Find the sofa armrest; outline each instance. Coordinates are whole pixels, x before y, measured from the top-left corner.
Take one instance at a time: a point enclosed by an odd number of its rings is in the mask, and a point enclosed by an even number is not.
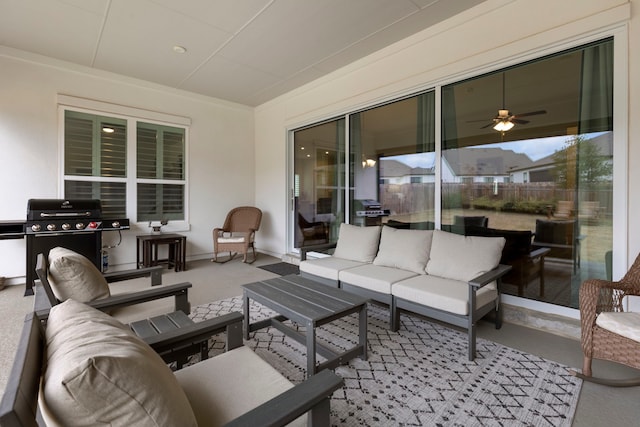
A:
[[[300,252],[300,260],[303,261],[307,259],[307,253],[309,252],[316,251],[320,251],[329,249],[336,248],[337,244],[337,242],[333,242],[335,243],[328,243],[315,245],[303,246],[299,248]]]
[[[478,289],[485,286],[490,283],[497,280],[503,276],[513,268],[509,265],[499,264],[497,267],[469,281],[469,285],[477,290]]]
[[[151,282],[151,286],[162,285],[162,276],[163,266],[152,266],[143,268],[103,273],[104,278],[110,283],[142,277],[150,277]]]
[[[145,342],[151,346],[157,353],[161,354],[170,350],[209,339],[212,335],[220,333],[226,333],[226,345],[225,352],[243,345],[242,334],[242,326],[243,314],[238,312],[234,312],[199,322],[195,322],[191,325],[181,327],[181,328],[144,338]]]
[[[312,425],[329,425],[330,407],[329,403],[331,394],[343,385],[344,380],[328,370],[323,370],[301,383],[226,424],[227,427],[252,426],[260,425],[279,426],[287,424],[311,410],[313,421]]]

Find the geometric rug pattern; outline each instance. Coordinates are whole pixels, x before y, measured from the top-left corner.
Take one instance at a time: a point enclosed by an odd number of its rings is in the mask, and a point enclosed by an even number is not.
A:
[[[414,315],[402,315],[399,332],[388,331],[388,309],[368,304],[368,357],[366,362],[357,357],[334,371],[345,379],[345,386],[333,394],[331,402],[331,424],[339,426],[570,426],[575,412],[582,382],[571,374],[566,366],[486,340],[477,338],[477,358],[473,362],[467,361],[467,339],[465,333]],[[246,344],[295,384],[304,380],[306,367],[306,348],[274,328],[269,327],[252,333]],[[317,338],[324,344],[339,350],[349,348],[357,343],[357,318],[354,314],[317,329]],[[198,321],[234,311],[242,311],[242,297],[235,297],[192,308],[191,318]],[[273,316],[274,312],[251,300],[251,321]],[[210,357],[220,353],[224,345],[223,337],[213,337],[210,343]]]

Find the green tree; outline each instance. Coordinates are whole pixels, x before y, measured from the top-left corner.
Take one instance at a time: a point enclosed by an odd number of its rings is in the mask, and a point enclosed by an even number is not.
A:
[[[612,179],[612,164],[609,159],[602,155],[601,150],[596,144],[580,135],[576,135],[567,140],[564,148],[558,151],[553,155],[554,163],[554,167],[552,172],[555,180],[561,188],[572,189],[577,188],[577,183],[581,186],[589,186]]]

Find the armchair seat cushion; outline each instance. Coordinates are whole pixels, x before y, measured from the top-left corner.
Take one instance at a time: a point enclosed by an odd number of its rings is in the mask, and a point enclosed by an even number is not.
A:
[[[48,320],[46,331],[46,368],[40,398],[44,417],[54,417],[48,420],[47,425],[79,426],[109,425],[116,426],[135,425],[196,426],[195,417],[185,394],[172,372],[159,355],[124,325],[108,315],[86,305],[70,299],[52,308]]]
[[[66,248],[56,247],[50,250],[48,258],[49,262],[49,281],[54,294],[58,300],[64,301],[71,298],[81,302],[88,302],[109,297],[110,293],[109,287],[105,278],[95,265],[88,259],[84,256]]]
[[[339,272],[343,270],[363,265],[366,263],[334,257],[326,257],[310,260],[301,261],[299,266],[300,272],[302,272],[336,281],[339,280]]]
[[[225,424],[283,392],[293,387],[292,383],[245,345],[217,356],[187,367],[174,373],[186,394],[192,406],[198,425],[216,426]],[[302,416],[298,421],[297,425],[305,425],[306,417]]]
[[[243,243],[247,241],[247,233],[235,232],[233,233],[223,233],[221,236],[217,237],[218,244],[219,243]]]
[[[400,298],[426,306],[452,313],[465,316],[469,314],[469,286],[466,282],[429,275],[419,275],[394,284],[392,290],[394,297]],[[495,282],[478,289],[476,296],[476,306],[481,307],[486,305],[497,299],[497,291]]]
[[[401,269],[369,264],[368,264],[340,271],[338,275],[340,283],[345,283],[381,293],[391,295],[391,288],[393,284],[400,281],[417,275],[418,273]]]
[[[596,320],[596,325],[602,328],[640,343],[640,313],[636,312],[604,312],[599,314]]]

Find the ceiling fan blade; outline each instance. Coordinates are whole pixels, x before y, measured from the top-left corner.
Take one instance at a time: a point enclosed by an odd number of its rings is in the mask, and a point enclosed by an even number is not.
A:
[[[515,118],[511,118],[511,120],[510,121],[516,124],[526,124],[530,122],[528,120],[524,120]]]
[[[487,125],[481,127],[480,129],[484,129],[492,126],[495,125],[495,122],[493,122],[486,124]]]
[[[514,115],[513,117],[517,118],[531,116],[536,115],[545,114],[548,112],[545,110],[540,110],[536,111],[519,114]]]

